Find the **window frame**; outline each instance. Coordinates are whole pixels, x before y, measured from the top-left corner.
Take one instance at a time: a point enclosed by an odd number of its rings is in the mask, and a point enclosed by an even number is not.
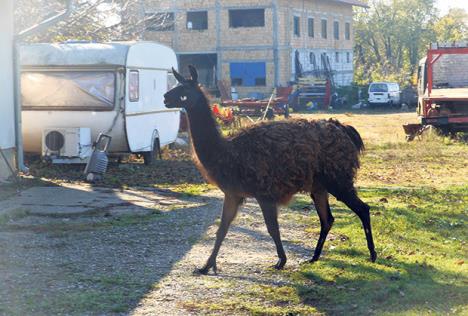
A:
[[[151,26],[145,25],[145,29],[148,31],[157,32],[170,32],[175,31],[175,18],[176,20],[175,12],[169,11],[166,12],[145,13],[145,24],[147,24],[151,19],[159,19],[158,15],[159,16],[168,15],[166,16],[171,17],[169,21],[171,23],[165,26],[163,25],[149,25]],[[152,18],[147,17],[152,16]]]
[[[335,40],[339,40],[340,38],[340,26],[339,21],[334,21],[333,26],[333,32],[334,38]]]
[[[300,27],[300,16],[296,15],[294,15],[293,20],[293,33],[296,37],[300,37],[301,36]]]
[[[317,68],[316,57],[315,53],[311,51],[310,53],[309,51],[309,62],[312,66],[313,64],[315,68],[316,66]]]
[[[313,17],[309,17],[308,20],[308,35],[310,38],[314,38],[315,36],[315,19]]]
[[[186,29],[192,31],[190,30],[199,31],[203,31],[208,29],[208,11],[206,10],[200,10],[198,11],[187,11],[186,14]],[[193,24],[193,20],[190,20],[189,15],[196,15],[198,14],[203,14],[206,19],[205,21],[200,23],[201,27],[197,28],[193,27],[194,23]],[[189,23],[192,23],[192,28],[190,28],[188,27]]]
[[[256,28],[265,27],[265,21],[266,23],[265,14],[265,8],[244,8],[242,9],[229,9],[228,12],[228,18],[229,28],[251,28],[255,27]],[[242,11],[245,15],[249,11],[261,11],[262,13],[262,17],[261,21],[262,22],[257,25],[245,25],[248,23],[232,23],[236,21],[236,20],[233,15],[236,14],[242,14]]]
[[[351,38],[351,23],[349,22],[345,22],[345,40],[350,40]]]
[[[39,67],[30,67],[24,66],[20,74],[21,90],[24,87],[23,76],[29,73],[50,74],[65,73],[108,73],[112,74],[114,83],[113,84],[113,89],[114,97],[110,106],[101,106],[79,105],[68,106],[60,105],[51,105],[25,104],[25,98],[22,99],[22,109],[29,111],[71,111],[69,112],[80,111],[109,112],[114,110],[119,101],[118,93],[118,88],[122,79],[120,77],[117,69],[115,69],[104,67],[100,69],[95,67],[91,68],[74,68],[65,70],[61,69],[54,69]],[[25,93],[22,90],[21,93]]]
[[[140,92],[140,75],[138,70],[129,70],[128,87],[128,94],[129,102],[139,102]],[[132,89],[134,84],[136,84],[136,97],[132,95]],[[137,78],[135,82],[132,82],[133,78]],[[133,76],[136,74],[136,77]]]
[[[328,19],[322,18],[321,21],[321,38],[323,39],[327,39],[328,37]]]

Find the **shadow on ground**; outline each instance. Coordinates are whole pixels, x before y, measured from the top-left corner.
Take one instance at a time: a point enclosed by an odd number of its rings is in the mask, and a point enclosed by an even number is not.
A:
[[[200,184],[205,183],[203,179],[193,163],[190,159],[190,155],[184,152],[182,159],[169,159],[157,160],[153,166],[146,166],[139,160],[132,158],[127,162],[119,164],[115,162],[110,164],[106,173],[103,179],[99,184],[100,186],[113,187],[139,186],[144,187],[159,185],[173,185],[189,183],[192,184]],[[84,181],[84,165],[59,165],[42,162],[38,157],[29,157],[28,164],[32,176],[36,178],[45,178],[51,181],[62,182],[72,181],[75,182],[80,182]],[[174,154],[172,152],[165,154]]]
[[[195,244],[219,215],[218,200],[214,198],[192,198],[166,190],[115,190],[89,187],[85,195],[79,187],[52,187],[55,197],[48,195],[39,203],[30,203],[29,190],[2,203],[4,209],[9,205],[15,205],[10,211],[12,216],[0,223],[0,315],[100,314],[127,313],[133,310],[142,298]],[[87,196],[84,200],[71,202],[70,197],[74,196]]]

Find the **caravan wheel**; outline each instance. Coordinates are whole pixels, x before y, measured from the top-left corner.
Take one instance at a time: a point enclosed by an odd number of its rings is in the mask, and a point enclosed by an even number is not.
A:
[[[144,164],[147,165],[153,165],[158,158],[161,159],[161,154],[159,138],[158,140],[157,137],[154,141],[153,146],[153,150],[149,152],[143,152],[142,155],[144,160]]]

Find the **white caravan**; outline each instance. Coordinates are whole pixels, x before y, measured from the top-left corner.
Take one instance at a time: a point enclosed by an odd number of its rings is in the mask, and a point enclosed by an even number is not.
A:
[[[21,82],[23,131],[25,152],[39,153],[55,162],[87,162],[91,149],[91,144],[101,132],[110,136],[112,140],[109,149],[110,155],[120,155],[126,153],[137,153],[143,156],[146,164],[152,163],[161,147],[172,143],[176,140],[179,127],[179,110],[165,108],[162,95],[175,84],[171,68],[177,69],[177,59],[173,50],[161,44],[150,42],[80,43],[66,43],[61,44],[38,44],[26,45],[21,48],[21,63],[22,67]]]

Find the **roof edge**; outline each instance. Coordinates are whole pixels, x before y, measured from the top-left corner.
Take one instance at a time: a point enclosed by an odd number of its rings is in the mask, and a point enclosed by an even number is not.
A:
[[[369,8],[369,5],[368,5],[362,1],[358,0],[332,0],[332,1],[345,4],[348,4],[352,6],[356,6],[364,8]]]

